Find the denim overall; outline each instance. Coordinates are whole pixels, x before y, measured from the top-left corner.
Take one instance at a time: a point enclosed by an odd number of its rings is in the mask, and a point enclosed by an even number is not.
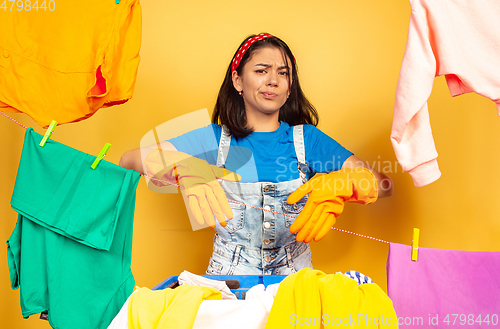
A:
[[[213,253],[206,273],[217,275],[285,275],[294,273],[303,268],[312,268],[311,253],[308,243],[296,242],[296,234],[291,234],[289,229],[295,218],[278,214],[269,211],[280,212],[295,217],[299,215],[307,200],[307,196],[291,206],[285,201],[289,195],[307,181],[303,132],[303,125],[293,127],[293,136],[300,177],[294,180],[276,183],[265,182],[249,183],[238,183],[219,180],[226,194],[233,213],[233,219],[227,220],[227,224],[224,228],[216,221],[216,233],[214,239]],[[231,138],[226,127],[223,126],[218,153],[217,166],[223,167],[225,163],[229,149]],[[231,200],[262,208],[270,212],[233,202]]]

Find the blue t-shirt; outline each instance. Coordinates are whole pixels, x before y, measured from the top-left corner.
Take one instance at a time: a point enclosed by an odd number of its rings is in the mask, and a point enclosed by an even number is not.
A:
[[[231,137],[231,142],[225,166],[229,170],[240,174],[242,178],[241,182],[282,182],[292,180],[300,177],[297,167],[297,157],[295,151],[293,137],[293,129],[287,122],[280,122],[280,126],[277,130],[270,132],[253,132],[246,137],[240,138]],[[317,172],[326,173],[341,169],[344,161],[354,153],[347,150],[336,141],[312,125],[305,124],[303,130],[306,163],[310,169],[309,178]],[[205,127],[194,130],[169,140],[177,150],[205,160],[211,164],[216,165],[218,148],[222,129],[221,125],[212,124]]]

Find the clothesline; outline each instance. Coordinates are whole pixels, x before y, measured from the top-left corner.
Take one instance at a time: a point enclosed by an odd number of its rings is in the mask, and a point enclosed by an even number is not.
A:
[[[333,227],[331,229],[345,233],[351,234],[356,236],[365,238],[388,244],[390,243],[384,240],[361,234]],[[298,218],[295,216],[293,216],[279,212],[265,209],[263,208],[247,204],[232,200],[227,200],[230,202],[236,203],[247,206],[255,208],[260,210],[265,211],[292,218]],[[166,181],[161,180],[142,174],[140,175],[146,178],[178,187],[182,189],[182,186]],[[4,113],[0,111],[1,114],[12,121],[25,129],[29,128],[19,122]]]
[[[25,126],[20,123],[14,119],[4,113],[0,111],[1,114],[4,115],[4,116],[12,121],[25,129],[27,129],[29,128]]]

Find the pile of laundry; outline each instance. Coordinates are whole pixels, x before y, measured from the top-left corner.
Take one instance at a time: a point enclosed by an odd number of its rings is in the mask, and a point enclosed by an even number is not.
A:
[[[219,329],[230,328],[257,329],[288,328],[299,326],[310,328],[323,328],[329,326],[349,326],[377,328],[397,325],[396,315],[390,299],[377,284],[373,283],[371,279],[358,272],[350,271],[344,274],[339,272],[329,275],[318,270],[304,269],[288,276],[280,283],[271,284],[266,287],[261,283],[247,290],[244,300],[239,300],[230,290],[224,281],[213,280],[184,271],[178,278],[179,287],[156,290],[145,288],[136,289],[128,299],[108,329],[169,328]]]

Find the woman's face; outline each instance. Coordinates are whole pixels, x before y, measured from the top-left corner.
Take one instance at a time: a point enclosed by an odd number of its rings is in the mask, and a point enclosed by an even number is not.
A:
[[[267,114],[271,114],[277,112],[285,103],[289,94],[289,75],[291,75],[291,69],[286,66],[283,54],[281,49],[272,47],[264,47],[255,51],[251,57],[244,65],[241,76],[233,71],[233,85],[238,92],[242,92],[242,96],[244,100],[246,112],[252,111]],[[287,57],[289,64],[291,60]]]

